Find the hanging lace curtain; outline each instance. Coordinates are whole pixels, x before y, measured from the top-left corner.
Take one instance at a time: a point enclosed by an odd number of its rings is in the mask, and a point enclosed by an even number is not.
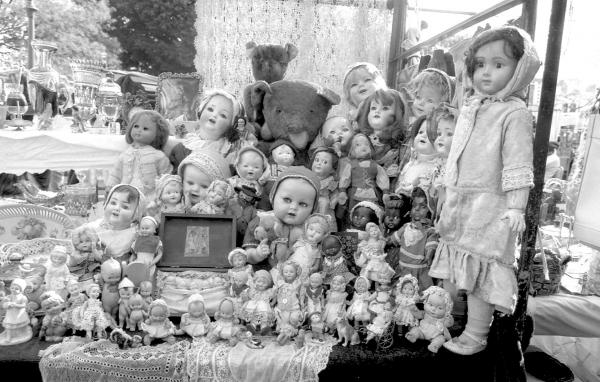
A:
[[[387,9],[386,0],[196,0],[197,21],[196,54],[195,61],[196,70],[205,77],[205,88],[223,88],[241,97],[245,86],[254,82],[249,61],[246,56],[245,44],[251,40],[259,44],[284,44],[288,42],[295,44],[299,50],[297,58],[291,62],[287,70],[286,79],[300,79],[314,82],[334,90],[341,96],[344,70],[347,65],[359,61],[367,61],[376,65],[385,76],[391,31],[392,11]]]

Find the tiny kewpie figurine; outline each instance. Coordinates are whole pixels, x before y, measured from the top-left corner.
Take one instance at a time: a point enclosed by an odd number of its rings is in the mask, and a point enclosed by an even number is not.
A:
[[[130,314],[129,305],[129,298],[133,295],[134,289],[134,285],[132,281],[125,276],[118,285],[119,300],[118,317],[118,325],[120,328],[124,328],[126,324]]]
[[[126,321],[127,323],[127,329],[131,331],[142,330],[141,325],[147,317],[147,312],[145,311],[146,305],[143,297],[139,293],[135,293],[127,300],[129,315]]]
[[[273,281],[270,273],[265,270],[259,270],[255,272],[252,285],[247,294],[244,298],[245,302],[242,308],[242,317],[248,324],[250,330],[256,333],[266,334],[269,330],[274,321],[275,317],[271,304],[274,297]]]
[[[418,310],[415,304],[419,298],[419,290],[418,281],[414,276],[407,274],[399,279],[396,285],[395,292],[395,300],[396,306],[394,314],[394,320],[399,328],[413,327],[417,325],[418,321],[415,315],[418,314]]]
[[[65,283],[70,276],[69,268],[67,264],[68,258],[66,246],[56,245],[50,253],[50,258],[46,265],[45,281],[46,285],[46,290],[53,290],[62,295],[66,296]]]
[[[392,324],[393,318],[393,312],[390,303],[386,303],[383,307],[377,314],[373,320],[373,322],[367,326],[367,336],[365,342],[367,343],[373,339],[382,335],[388,327]]]
[[[272,269],[277,273],[278,277],[274,277],[276,290],[276,306],[274,310],[277,322],[277,331],[281,331],[284,326],[291,324],[291,316],[302,317],[299,321],[303,321],[303,302],[301,296],[303,296],[301,274],[302,270],[298,264],[292,260],[288,260],[278,266],[279,269]]]
[[[331,333],[335,330],[337,317],[345,314],[346,306],[347,302],[346,301],[347,294],[346,289],[346,281],[343,275],[337,275],[333,277],[331,284],[331,289],[327,292],[327,296],[325,302],[325,307],[323,315],[323,320],[329,332]]]
[[[375,223],[367,223],[366,228],[368,235],[368,239],[361,241],[358,246],[358,250],[355,256],[357,265],[362,266],[361,275],[366,277],[370,280],[377,282],[385,280],[391,279],[394,274],[394,269],[385,261],[386,255],[384,248],[386,242],[380,229]]]
[[[199,294],[192,294],[189,298],[187,308],[188,311],[181,316],[180,330],[185,333],[194,338],[206,335],[208,332],[210,324],[210,319],[206,313],[204,297]]]
[[[431,286],[423,293],[424,305],[424,318],[420,320],[418,326],[413,327],[405,336],[409,341],[414,343],[418,339],[425,339],[430,341],[428,348],[431,352],[436,353],[443,344],[451,338],[447,327],[451,325],[452,319],[450,315],[452,310],[452,301],[448,292],[441,288],[436,286]]]
[[[184,213],[185,209],[183,201],[182,180],[179,175],[168,174],[164,174],[156,180],[156,192],[155,199],[148,204],[147,210],[157,221],[161,221],[161,213]]]
[[[249,264],[247,264],[247,254],[245,250],[241,248],[234,248],[228,255],[228,260],[232,268],[228,270],[228,274],[230,279],[232,281],[237,273],[245,273],[247,276],[247,280],[252,277],[252,266]]]
[[[354,286],[355,291],[350,305],[346,313],[346,317],[350,320],[353,320],[355,329],[356,329],[367,324],[371,321],[371,314],[368,309],[371,295],[369,291],[370,286],[370,282],[365,276],[360,276],[355,279]]]
[[[292,248],[292,253],[288,259],[297,263],[300,267],[302,271],[302,281],[305,283],[311,273],[315,272],[320,268],[321,260],[320,245],[323,240],[331,231],[331,217],[318,213],[309,216],[304,223],[304,233],[302,237],[296,241]]]
[[[74,249],[69,258],[68,265],[70,272],[79,276],[79,281],[86,281],[92,279],[94,270],[96,270],[100,265],[100,261],[102,257],[102,253],[98,236],[96,232],[91,227],[83,226],[73,231],[71,239]]]
[[[38,337],[42,340],[49,342],[61,342],[67,329],[66,322],[62,314],[64,307],[65,309],[64,301],[60,295],[53,291],[48,291],[42,295],[42,307],[46,313],[43,320]]]
[[[338,202],[338,191],[337,170],[339,158],[338,154],[331,148],[323,146],[316,148],[313,154],[310,166],[312,171],[318,175],[321,187],[319,193],[318,208],[318,212],[331,217],[331,231],[337,231],[337,226],[335,223],[335,215],[334,210]]]
[[[174,324],[168,319],[168,307],[165,301],[161,299],[157,299],[152,302],[149,308],[148,319],[140,325],[145,333],[143,340],[144,345],[149,346],[153,340],[158,339],[163,340],[170,344],[174,343],[175,339],[174,335],[176,331]]]
[[[151,281],[141,281],[139,287],[139,293],[142,297],[144,300],[146,306],[145,307],[145,311],[149,307],[153,300],[152,295],[153,290],[153,286]]]
[[[103,310],[101,301],[99,300],[100,292],[100,288],[96,283],[91,283],[86,288],[86,293],[88,298],[81,308],[81,328],[86,331],[86,338],[90,340],[92,339],[92,335],[95,334],[96,338],[106,338],[106,329],[109,325],[109,322]]]
[[[386,280],[382,280],[381,282],[376,282],[376,290],[372,294],[370,298],[369,307],[369,311],[375,314],[379,314],[384,308],[386,304],[391,304],[392,300],[390,279]]]
[[[410,222],[411,201],[410,197],[404,194],[390,194],[383,197],[384,209],[382,226],[384,237],[388,237],[403,226],[406,223]]]
[[[112,258],[105,261],[101,266],[101,279],[103,287],[102,292],[102,307],[111,317],[116,318],[118,313],[119,301],[118,285],[121,279],[121,264],[115,259]]]
[[[141,262],[145,264],[149,267],[149,274],[151,278],[155,273],[156,265],[162,257],[163,253],[163,246],[159,236],[156,233],[158,226],[157,220],[150,216],[144,216],[140,221],[138,233],[137,237],[132,245],[132,255],[129,262]]]
[[[32,338],[33,334],[28,313],[26,308],[27,304],[27,298],[23,293],[27,285],[26,280],[17,278],[12,281],[10,288],[10,295],[4,298],[2,302],[3,307],[6,311],[2,324],[4,330],[0,335],[0,346],[14,345],[26,342]]]
[[[316,272],[309,276],[308,285],[305,289],[306,303],[305,303],[307,312],[322,312],[324,307],[324,296],[323,277],[321,273]]]
[[[190,209],[190,213],[197,214],[220,214],[220,215],[224,214],[228,208],[229,202],[233,195],[233,189],[229,183],[221,179],[217,179],[212,181],[207,190],[207,194],[205,199],[198,202]]]
[[[245,185],[254,188],[259,197],[262,193],[262,187],[259,182],[259,180],[267,168],[268,161],[265,155],[258,149],[252,146],[245,146],[239,150],[235,163],[236,175],[228,179],[229,182],[233,188],[240,188]]]
[[[66,324],[76,330],[80,329],[81,319],[81,308],[87,299],[86,295],[82,293],[81,288],[79,282],[71,279],[68,283],[67,287],[69,294],[68,299],[66,304],[66,308],[64,313]]]
[[[234,302],[226,296],[219,304],[217,311],[215,313],[215,321],[211,329],[208,334],[208,338],[209,342],[214,343],[220,339],[227,340],[231,346],[236,345],[243,330],[234,314],[235,306]]]
[[[344,278],[347,283],[356,277],[348,270],[347,263],[342,251],[342,244],[339,237],[333,235],[329,235],[323,239],[322,246],[323,256],[324,254],[321,273],[323,277],[323,284],[330,285],[335,276],[340,275]]]

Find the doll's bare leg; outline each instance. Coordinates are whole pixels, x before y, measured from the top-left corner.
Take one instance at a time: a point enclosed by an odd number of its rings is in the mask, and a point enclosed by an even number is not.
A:
[[[423,338],[423,335],[421,329],[418,327],[413,327],[405,336],[407,339],[408,340],[413,343],[417,341],[416,340]]]
[[[446,340],[444,336],[440,335],[432,339],[430,344],[428,346],[428,350],[436,354],[440,347],[444,344]]]

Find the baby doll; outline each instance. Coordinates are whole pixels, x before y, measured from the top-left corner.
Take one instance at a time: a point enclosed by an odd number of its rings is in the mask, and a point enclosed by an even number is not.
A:
[[[33,334],[29,316],[26,309],[27,303],[27,298],[23,293],[27,285],[25,280],[20,278],[15,278],[12,282],[10,288],[10,295],[4,298],[2,302],[2,306],[6,311],[2,324],[4,330],[0,335],[0,346],[14,345],[26,342],[32,338]]]
[[[343,83],[343,93],[344,99],[349,108],[348,113],[348,119],[352,121],[356,120],[357,111],[362,101],[379,89],[386,89],[387,87],[385,80],[380,70],[376,68],[373,64],[365,62],[357,62],[349,66],[345,71]]]
[[[336,153],[339,158],[347,156],[349,149],[351,139],[354,134],[351,123],[346,118],[339,116],[330,116],[324,123],[319,134],[312,143],[309,150],[309,153],[312,158],[316,149],[323,146],[332,149]]]
[[[152,295],[153,290],[153,286],[151,281],[141,281],[139,285],[139,293],[142,297],[143,298],[146,305],[146,309],[151,304],[153,300]]]
[[[79,275],[80,281],[85,281],[91,279],[94,271],[100,266],[99,262],[102,257],[102,252],[98,236],[90,227],[82,226],[72,232],[71,239],[74,249],[69,258],[68,266],[71,273]]]
[[[51,342],[61,342],[67,329],[66,322],[63,316],[62,312],[65,307],[63,298],[53,291],[48,291],[42,297],[42,307],[45,313],[38,336],[40,340]]]
[[[368,137],[364,134],[358,133],[352,138],[350,151],[348,157],[340,159],[339,168],[339,189],[340,193],[338,199],[340,204],[345,204],[348,200],[348,208],[351,209],[359,202],[364,201],[369,201],[381,204],[381,195],[389,193],[389,179],[385,170],[373,159],[374,153],[374,149]]]
[[[63,293],[66,297],[65,284],[70,275],[69,269],[67,265],[68,258],[66,246],[56,245],[51,252],[49,260],[46,264],[46,271],[44,280],[46,285],[46,290],[53,290],[60,294]]]
[[[120,328],[124,328],[130,315],[129,304],[129,298],[133,295],[134,291],[134,283],[125,276],[118,285],[119,300],[118,301],[119,305],[118,310],[118,325]]]
[[[303,301],[301,297],[303,295],[301,275],[302,271],[301,267],[295,262],[290,259],[279,265],[278,275],[276,283],[276,305],[274,310],[277,323],[277,331],[281,331],[282,328],[292,324],[292,317],[297,317],[299,322],[304,321],[303,310]]]
[[[415,305],[419,298],[419,290],[418,281],[413,275],[408,274],[401,277],[398,281],[395,288],[395,300],[396,306],[394,314],[394,320],[398,327],[413,327],[417,325],[417,320],[418,310]]]
[[[383,335],[383,334],[388,328],[392,324],[393,318],[393,312],[390,303],[386,303],[383,308],[384,309],[379,310],[372,322],[367,327],[367,336],[365,340],[366,343],[370,342],[371,340]]]
[[[229,204],[229,201],[233,195],[233,189],[229,183],[223,180],[217,179],[212,181],[207,190],[206,198],[197,203],[190,209],[190,213],[197,214],[218,214],[220,215],[225,214]]]
[[[181,177],[178,175],[164,174],[156,180],[155,197],[153,201],[148,204],[147,210],[157,221],[161,221],[161,213],[184,213],[183,194],[182,188],[183,188]]]
[[[67,285],[67,287],[69,294],[64,314],[65,318],[65,323],[69,326],[77,330],[80,329],[81,317],[81,308],[87,299],[86,295],[82,293],[81,288],[79,282],[74,280],[70,280]]]
[[[141,220],[139,226],[138,236],[132,244],[132,255],[129,262],[140,262],[146,264],[149,268],[149,274],[151,278],[155,273],[156,265],[162,257],[163,253],[163,249],[162,242],[156,232],[159,223],[151,216],[144,216]]]
[[[346,299],[347,295],[345,278],[341,275],[335,275],[331,282],[331,288],[327,293],[323,315],[323,321],[328,329],[332,333],[335,328],[337,316],[345,314],[347,302]]]
[[[294,146],[288,140],[279,139],[272,143],[269,148],[270,158],[270,162],[259,180],[259,184],[263,187],[262,197],[258,205],[259,209],[267,210],[272,207],[267,198],[277,178],[289,167],[294,163],[296,156],[296,151]]]
[[[384,209],[382,226],[384,237],[388,237],[403,226],[406,223],[410,222],[411,200],[409,196],[402,194],[390,194],[383,198]]]
[[[346,316],[349,320],[353,320],[355,329],[365,325],[371,321],[371,314],[368,310],[371,295],[369,291],[370,285],[370,281],[366,277],[360,276],[356,278],[354,285],[354,294],[350,305],[346,313]]]
[[[131,331],[141,330],[141,323],[147,318],[147,314],[145,310],[145,302],[142,296],[138,293],[134,293],[128,300],[128,304],[127,309],[129,311],[129,315],[126,321],[127,323],[127,329]]]
[[[165,174],[171,173],[173,169],[166,155],[162,150],[168,140],[169,132],[169,124],[158,112],[147,110],[142,110],[133,115],[127,129],[126,140],[130,146],[120,155],[107,181],[107,188],[120,183],[129,184],[139,188],[147,197],[154,194],[156,177]]]
[[[411,123],[418,118],[429,114],[442,103],[451,103],[453,99],[453,95],[454,85],[452,79],[443,71],[433,68],[427,68],[417,75],[408,85],[408,91],[413,97],[410,108],[411,114],[409,119]]]
[[[288,258],[300,266],[302,273],[301,280],[305,284],[310,274],[318,270],[321,262],[320,245],[322,241],[330,232],[330,217],[319,214],[312,214],[306,221],[304,225],[304,235],[294,244],[292,249],[293,253]]]
[[[319,177],[321,184],[321,188],[319,193],[318,212],[331,217],[331,231],[337,231],[337,225],[335,222],[335,215],[334,210],[338,202],[338,195],[337,168],[339,158],[333,149],[323,146],[316,148],[312,156],[310,165],[313,172]]]
[[[242,147],[250,145],[256,138],[248,136],[247,138],[241,137],[238,128],[238,124],[245,121],[244,116],[244,110],[240,102],[231,94],[224,90],[217,89],[206,92],[197,109],[198,123],[195,131],[188,135],[184,141],[174,146],[169,157],[174,168],[178,168],[183,159],[192,153],[207,150],[218,153],[224,158],[228,164],[233,164],[238,151]]]
[[[28,300],[27,307],[29,311],[35,311],[39,309],[41,305],[41,296],[46,290],[43,285],[44,279],[42,275],[37,274],[35,275],[29,276],[25,279],[27,283],[27,286],[24,293]],[[4,285],[1,285],[0,290],[0,300],[4,297],[2,293],[4,290]]]
[[[101,266],[102,297],[102,306],[104,311],[114,318],[117,317],[119,305],[119,298],[118,285],[121,279],[122,273],[121,264],[117,261],[113,259],[107,259]]]
[[[106,338],[106,334],[105,329],[110,325],[102,307],[102,304],[99,299],[100,292],[100,288],[96,283],[91,283],[86,288],[86,293],[88,298],[81,308],[81,328],[86,331],[86,338],[91,340],[94,333],[97,338]]]
[[[394,271],[385,260],[387,255],[384,252],[385,240],[377,224],[373,223],[367,223],[366,230],[369,236],[368,239],[361,241],[358,246],[358,250],[355,257],[356,264],[361,267],[361,275],[370,280],[378,282],[390,279],[394,275]]]
[[[376,282],[375,292],[372,293],[370,297],[369,307],[368,310],[372,313],[377,314],[381,313],[382,310],[386,309],[386,305],[392,303],[392,296],[390,280],[383,280],[380,282]]]
[[[338,236],[330,235],[324,238],[322,244],[323,259],[321,275],[323,279],[323,283],[327,285],[331,284],[335,276],[342,276],[347,283],[356,277],[349,271],[347,262],[342,247],[342,242]]]
[[[430,341],[428,348],[431,352],[436,353],[442,345],[451,338],[447,328],[452,320],[450,315],[452,310],[452,301],[448,292],[441,288],[436,286],[431,286],[423,293],[424,305],[424,315],[423,319],[419,321],[418,326],[414,326],[405,336],[409,341],[414,343],[418,339],[425,339]]]
[[[468,94],[461,110],[446,167],[446,199],[437,225],[440,241],[429,275],[453,284],[449,288],[466,289],[468,312],[466,328],[461,335],[444,345],[452,352],[465,355],[474,354],[484,349],[494,310],[510,314],[515,309],[517,286],[513,267],[517,235],[525,228],[524,211],[533,182],[532,116],[522,99],[541,64],[530,39],[524,31],[511,26],[485,31],[476,37],[469,48],[465,61],[467,77],[473,81],[474,93]],[[490,77],[490,72],[503,74]]]
[[[314,273],[309,276],[308,280],[308,284],[304,290],[306,296],[306,300],[305,304],[307,312],[322,312],[324,305],[324,297],[323,276],[319,273]]]
[[[206,335],[210,325],[210,319],[205,310],[205,304],[204,297],[199,294],[193,294],[188,298],[187,312],[181,316],[180,330],[193,338]]]
[[[428,273],[430,265],[438,243],[438,238],[431,222],[432,209],[429,207],[428,196],[422,189],[417,187],[412,191],[412,197],[411,222],[406,224],[388,238],[388,242],[397,249],[389,249],[388,263],[393,267],[396,272],[396,277],[398,277],[410,274],[416,277],[419,281],[419,287],[422,291],[433,285],[433,281],[431,277]]]
[[[249,264],[247,264],[247,255],[246,251],[241,248],[236,248],[228,254],[228,260],[232,268],[228,270],[228,276],[232,281],[237,273],[245,273],[247,276],[247,280],[252,277],[252,266]]]
[[[175,339],[174,335],[176,330],[175,326],[168,318],[169,309],[165,301],[161,299],[157,299],[152,302],[149,308],[148,319],[140,325],[145,334],[143,338],[143,342],[146,346],[150,345],[153,340],[158,339],[165,341],[170,344],[174,343]]]
[[[220,153],[204,149],[194,152],[181,161],[178,169],[178,173],[181,177],[183,182],[183,198],[186,211],[189,211],[193,206],[206,198],[208,189],[211,183],[215,180],[225,180],[231,176],[229,165]]]
[[[208,342],[213,343],[220,339],[227,340],[231,346],[236,345],[239,340],[239,335],[241,335],[242,329],[234,313],[235,309],[235,304],[230,298],[226,297],[219,303],[217,311],[215,313],[215,321],[208,334]]]
[[[253,187],[258,195],[262,195],[262,188],[259,182],[260,179],[267,168],[268,161],[263,152],[251,146],[246,146],[239,150],[235,163],[235,167],[237,174],[228,179],[229,182],[234,189],[243,185]]]
[[[249,327],[249,329],[255,333],[265,334],[273,323],[275,318],[271,303],[274,297],[274,292],[272,278],[269,272],[265,270],[259,270],[255,272],[252,285],[247,293],[243,298],[245,302],[242,308],[242,317]]]

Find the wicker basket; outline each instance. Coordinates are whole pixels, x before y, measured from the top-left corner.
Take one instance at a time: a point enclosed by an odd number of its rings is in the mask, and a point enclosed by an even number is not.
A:
[[[543,252],[538,249],[531,266],[531,272],[530,295],[535,296],[542,296],[556,294],[560,287],[561,280],[564,274],[568,261],[570,261],[570,257],[563,258],[558,252],[548,249],[544,249]],[[544,262],[547,264],[547,278],[546,275]]]

